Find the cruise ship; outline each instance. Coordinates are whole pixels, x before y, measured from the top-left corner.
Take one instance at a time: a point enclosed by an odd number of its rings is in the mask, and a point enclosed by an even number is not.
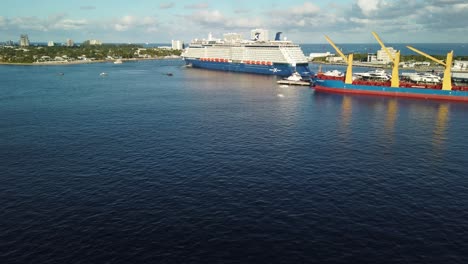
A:
[[[291,41],[285,39],[281,40],[281,32],[276,33],[275,40],[269,40],[268,34],[268,30],[260,29],[251,30],[251,38],[247,40],[243,39],[241,35],[237,33],[230,33],[224,34],[223,39],[214,39],[210,33],[207,39],[196,39],[192,41],[187,49],[182,53],[182,56],[188,66],[215,70],[239,72],[285,76],[289,76],[296,72],[308,79],[311,75],[308,64],[308,61],[299,45],[295,44]]]

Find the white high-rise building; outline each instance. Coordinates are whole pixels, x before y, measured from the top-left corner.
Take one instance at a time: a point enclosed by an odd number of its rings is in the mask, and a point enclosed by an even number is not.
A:
[[[54,41],[48,41],[48,46],[51,47],[55,45]]]
[[[71,39],[67,39],[66,41],[66,45],[67,47],[71,47],[74,46],[74,41]]]
[[[393,61],[392,60],[388,55],[383,48],[377,51],[377,61],[381,63],[387,64]],[[398,50],[396,50],[391,47],[387,47],[387,51],[388,49],[389,53],[391,53],[394,58]]]
[[[92,45],[102,45],[102,42],[98,40],[94,39],[90,40],[89,39],[89,44]]]
[[[183,48],[183,42],[179,40],[172,40],[172,49],[175,50],[182,50]]]
[[[20,37],[19,45],[22,47],[26,47],[30,45],[29,39],[27,34],[22,34]]]

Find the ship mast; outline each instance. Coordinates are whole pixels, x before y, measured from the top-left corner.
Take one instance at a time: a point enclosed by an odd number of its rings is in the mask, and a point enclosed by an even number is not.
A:
[[[392,61],[393,64],[392,69],[391,87],[399,87],[399,68],[398,70],[400,59],[400,51],[397,51],[397,52],[394,57],[390,52],[385,46],[377,34],[378,33],[372,32],[373,35],[381,46],[382,48],[387,54]]]
[[[345,77],[345,84],[352,84],[352,69],[353,55],[352,53],[347,56],[346,57],[333,42],[329,37],[325,36],[326,39],[330,44],[343,59],[347,65],[347,69]]]
[[[444,74],[443,79],[442,86],[442,90],[452,90],[451,73],[451,68],[453,56],[453,50],[448,53],[447,52],[447,57],[445,63],[444,62],[433,57],[429,55],[410,46],[407,46],[407,48],[441,65],[445,66]]]

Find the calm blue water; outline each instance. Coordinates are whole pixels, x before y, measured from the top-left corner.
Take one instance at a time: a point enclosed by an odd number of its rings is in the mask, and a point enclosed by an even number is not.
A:
[[[1,85],[0,104],[0,263],[468,263],[468,226],[468,104],[316,93],[307,87],[280,88],[273,77],[182,68],[180,61],[147,61],[131,63],[33,67],[0,66]],[[108,72],[106,77],[99,76],[99,72]]]

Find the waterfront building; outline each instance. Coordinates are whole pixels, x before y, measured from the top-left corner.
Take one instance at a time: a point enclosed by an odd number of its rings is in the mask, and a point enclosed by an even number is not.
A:
[[[90,40],[86,40],[85,42],[82,43],[85,45],[102,45],[102,42],[98,40],[94,39]]]
[[[377,51],[377,57],[376,55],[377,62],[384,64],[387,64],[393,61],[392,58],[390,58],[386,51],[383,48]],[[395,57],[397,52],[397,50],[396,50],[391,47],[386,47],[389,52],[390,54],[391,52],[392,57]]]
[[[454,60],[452,70],[459,71],[468,71],[468,61],[456,60]]]
[[[55,45],[54,41],[48,41],[48,45],[49,47],[53,47]]]
[[[377,54],[375,53],[368,53],[367,56],[367,62],[376,62],[377,60]]]
[[[339,56],[330,56],[326,58],[326,61],[332,63],[339,63],[344,62],[343,58]]]
[[[324,52],[326,53],[310,53],[309,56],[309,60],[312,60],[316,58],[326,57],[335,56],[335,54],[328,52]]]
[[[182,41],[178,40],[172,40],[172,49],[175,50],[181,50],[183,49],[183,45],[184,45]]]
[[[22,47],[26,47],[30,45],[29,39],[27,34],[22,34],[20,37],[19,45]]]

